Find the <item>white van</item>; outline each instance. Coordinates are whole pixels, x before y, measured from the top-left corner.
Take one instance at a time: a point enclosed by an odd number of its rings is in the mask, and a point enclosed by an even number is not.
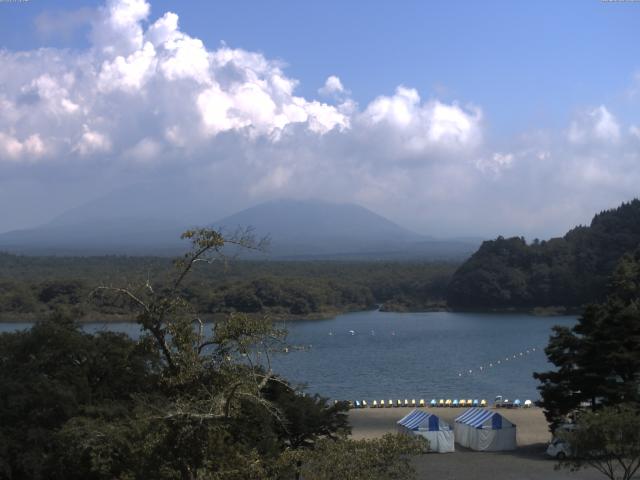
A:
[[[554,438],[549,444],[546,453],[549,456],[556,459],[561,460],[571,456],[571,448],[569,444],[564,440],[560,438]]]

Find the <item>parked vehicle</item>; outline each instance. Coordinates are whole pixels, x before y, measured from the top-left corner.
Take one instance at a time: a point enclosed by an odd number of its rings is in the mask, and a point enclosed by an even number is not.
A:
[[[568,457],[572,454],[570,445],[565,440],[555,437],[549,444],[546,451],[546,454],[551,457],[560,460],[564,459]]]
[[[554,432],[554,436],[547,448],[546,453],[548,455],[559,460],[566,458],[572,455],[573,451],[570,444],[564,439],[555,435],[559,432],[570,432],[576,429],[576,425],[572,423],[565,423],[557,427]]]

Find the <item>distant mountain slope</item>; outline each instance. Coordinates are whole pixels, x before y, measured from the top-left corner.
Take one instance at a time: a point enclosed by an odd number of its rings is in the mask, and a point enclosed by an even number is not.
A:
[[[233,230],[238,227],[252,226],[257,236],[270,236],[272,253],[277,255],[284,254],[294,255],[301,253],[318,255],[329,252],[336,253],[358,251],[386,250],[401,247],[409,243],[425,240],[426,238],[401,227],[387,219],[363,207],[353,204],[337,204],[318,201],[278,200],[260,204],[215,222],[215,226],[227,230]]]
[[[111,218],[96,220],[83,220],[76,223],[52,223],[33,228],[8,232],[0,235],[0,250],[17,253],[39,255],[92,255],[115,254],[140,255],[175,255],[186,247],[186,243],[180,241],[179,236],[187,226],[165,220],[132,218]]]
[[[181,179],[169,181],[140,183],[123,187],[113,191],[108,194],[85,203],[77,207],[70,209],[50,221],[51,225],[71,225],[101,221],[109,222],[113,220],[117,222],[126,219],[164,221],[169,223],[194,224],[210,221],[229,211],[220,209],[221,205],[212,201],[205,192],[189,186]]]
[[[267,253],[242,253],[247,258],[298,259],[384,260],[435,259],[462,259],[471,254],[479,242],[460,240],[435,240],[410,231],[363,207],[352,204],[339,204],[317,201],[279,200],[257,205],[210,224],[229,233],[239,228],[253,227],[257,237],[269,236],[272,242]],[[179,240],[180,233],[196,224],[192,219],[173,210],[167,211],[160,205],[157,212],[148,205],[126,208],[128,200],[118,200],[110,196],[92,202],[63,214],[48,224],[33,228],[0,234],[0,249],[16,253],[70,255],[120,254],[141,255],[177,255],[186,248],[186,243]],[[145,198],[145,189],[137,188],[133,191],[123,190],[122,195],[127,198]],[[194,205],[192,211],[203,210],[202,205]],[[154,212],[162,216],[153,218]]]
[[[214,226],[231,232],[238,226],[253,226],[257,237],[268,235],[272,239],[268,253],[271,258],[286,259],[390,260],[434,259],[445,260],[461,260],[468,257],[479,245],[480,240],[469,239],[453,240],[444,239],[438,240],[415,233],[363,207],[353,204],[341,204],[312,200],[286,200],[267,202],[247,209],[216,222]]]
[[[640,201],[635,199],[614,209],[596,214],[589,227],[579,226],[569,231],[564,237],[528,244],[521,238],[516,237],[507,239],[500,237],[492,241],[486,241],[455,273],[448,287],[447,300],[449,305],[455,308],[527,308],[539,306],[561,306],[574,307],[602,299],[606,291],[607,280],[622,255],[635,249],[640,245]]]

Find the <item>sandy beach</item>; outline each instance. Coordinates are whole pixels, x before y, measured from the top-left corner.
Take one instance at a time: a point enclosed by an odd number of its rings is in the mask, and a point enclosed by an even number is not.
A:
[[[506,452],[476,452],[463,448],[456,444],[456,452],[445,454],[430,453],[416,457],[415,464],[419,478],[445,480],[465,479],[484,480],[533,480],[544,479],[553,480],[574,479],[587,480],[603,478],[601,474],[592,469],[575,472],[554,469],[556,462],[544,454],[547,444],[551,438],[543,412],[538,408],[502,409],[497,410],[507,419],[516,424],[518,448],[514,451]],[[396,421],[411,411],[412,408],[369,409],[350,410],[349,416],[352,427],[352,437],[356,439],[375,438],[391,432],[396,432]],[[461,408],[424,409],[436,414],[443,420],[451,424],[456,417],[467,409]]]

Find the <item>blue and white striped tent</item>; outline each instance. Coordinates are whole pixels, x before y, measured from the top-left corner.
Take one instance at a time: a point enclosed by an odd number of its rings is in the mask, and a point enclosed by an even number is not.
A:
[[[454,434],[450,427],[447,423],[440,420],[438,416],[428,412],[415,409],[397,422],[399,431],[408,434],[419,435],[425,438],[429,441],[429,450],[441,453],[454,452]]]
[[[516,448],[516,425],[503,417],[500,413],[482,408],[471,408],[466,411],[456,418],[454,428],[456,442],[463,446],[474,450],[487,451],[493,451],[512,450]]]

